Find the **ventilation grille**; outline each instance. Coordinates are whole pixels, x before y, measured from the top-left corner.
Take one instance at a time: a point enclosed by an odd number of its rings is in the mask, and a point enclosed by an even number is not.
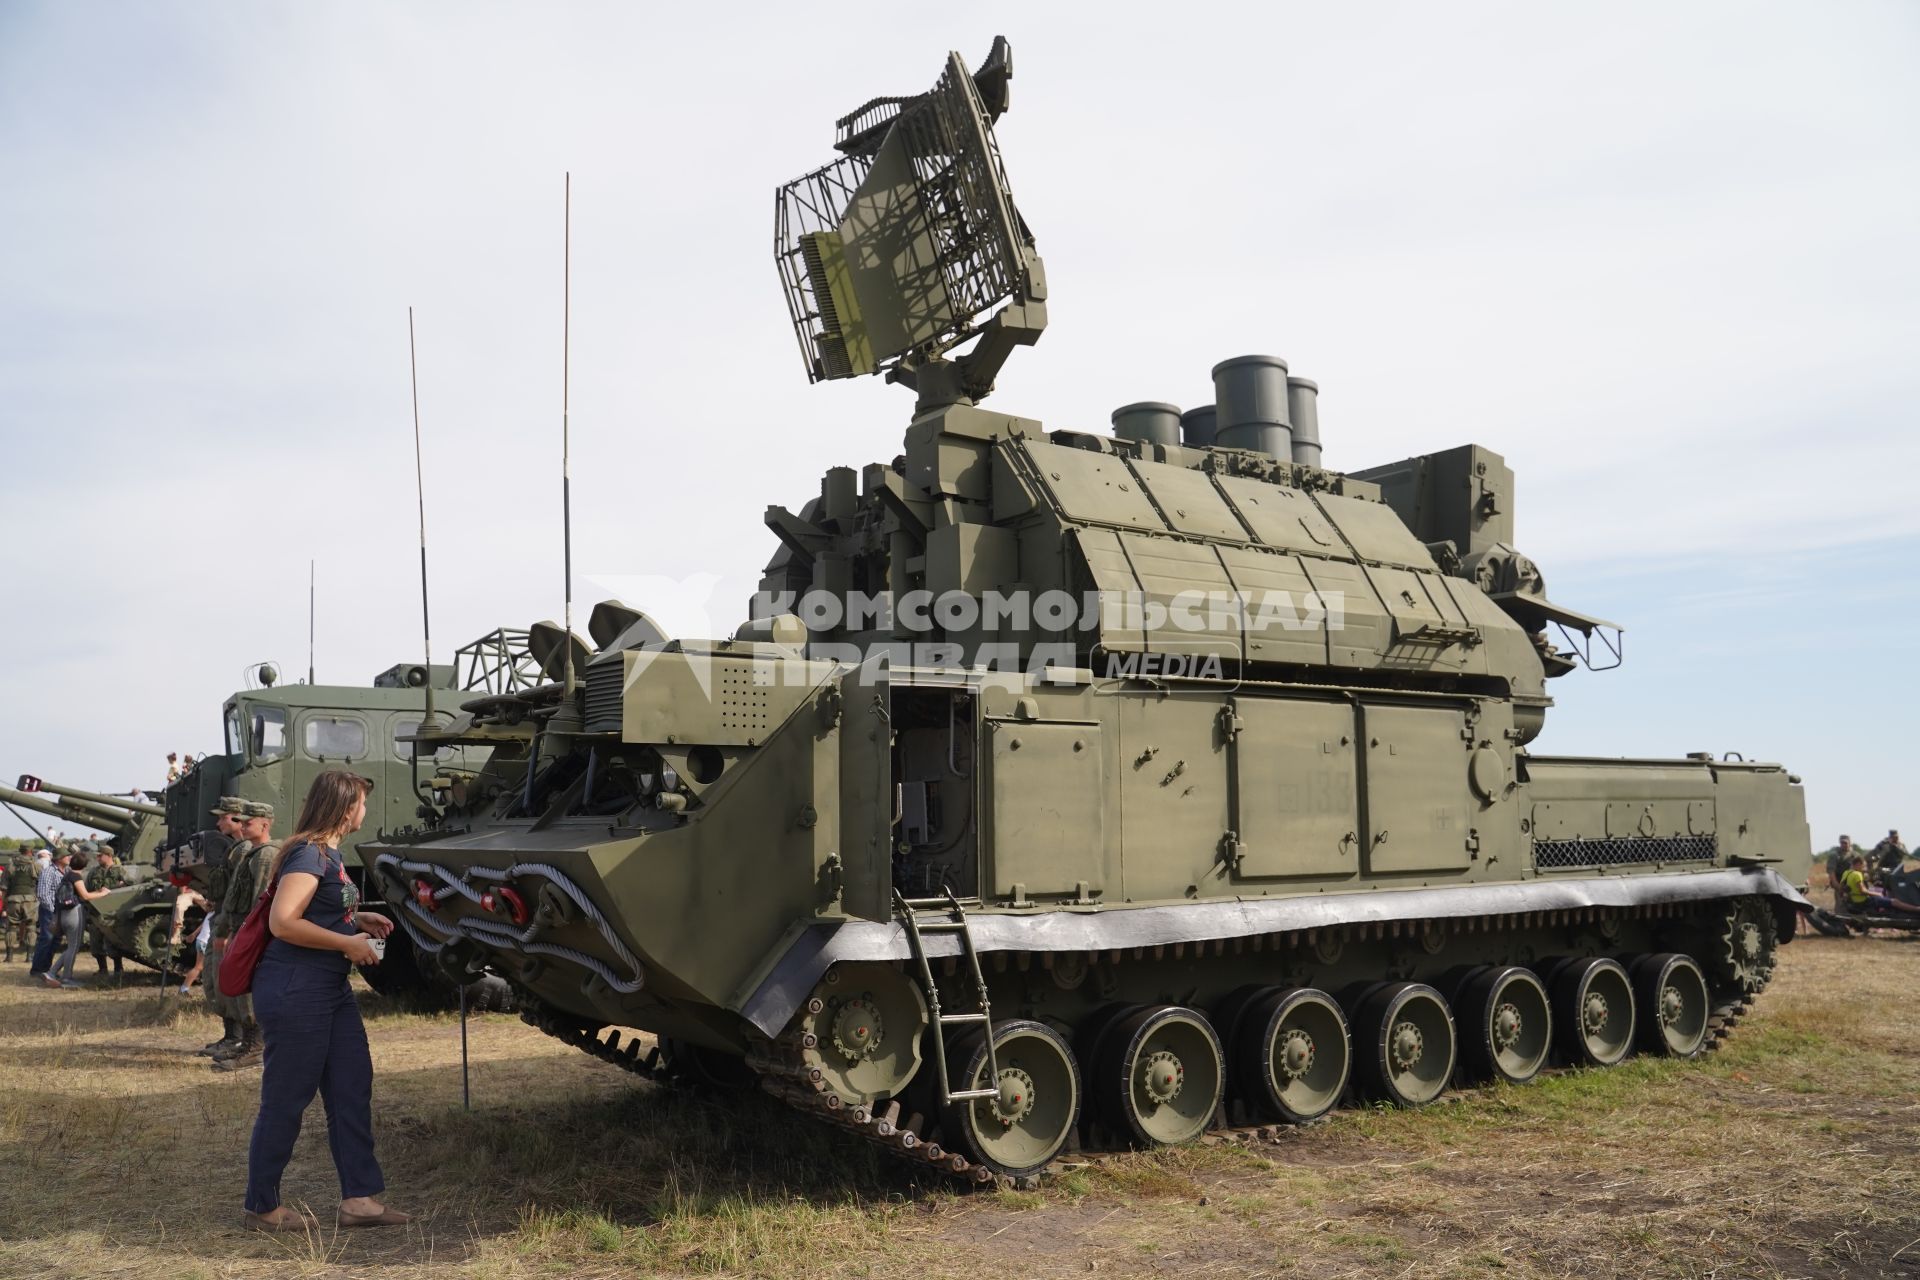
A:
[[[1539,871],[1606,866],[1712,862],[1718,853],[1715,836],[1620,838],[1590,840],[1534,841],[1533,846],[1534,865]]]
[[[585,731],[589,733],[619,733],[623,727],[623,698],[625,662],[617,659],[589,664],[585,676]]]
[[[716,663],[713,695],[718,715],[718,725],[721,730],[740,733],[756,742],[764,740],[769,731],[768,689],[755,681],[754,668],[761,664]]]

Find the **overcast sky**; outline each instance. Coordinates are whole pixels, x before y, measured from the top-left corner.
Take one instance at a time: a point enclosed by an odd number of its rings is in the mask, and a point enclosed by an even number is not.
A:
[[[320,681],[357,684],[421,649],[405,318],[416,307],[437,656],[483,631],[560,615],[561,174],[574,173],[572,438],[577,599],[617,593],[685,635],[731,630],[772,544],[761,510],[806,501],[824,468],[894,456],[911,397],[876,380],[808,387],[771,263],[773,188],[831,158],[832,121],[871,96],[925,90],[951,48],[977,64],[998,32],[1015,48],[1012,110],[997,128],[1014,192],[1047,260],[1051,329],[1009,364],[992,405],[1061,427],[1101,430],[1120,403],[1210,400],[1209,366],[1228,355],[1271,351],[1320,384],[1327,464],[1354,468],[1473,441],[1502,452],[1518,473],[1518,535],[1562,603],[1627,625],[1625,667],[1561,679],[1540,751],[1613,755],[1739,750],[1803,773],[1816,844],[1920,825],[1912,800],[1920,541],[1920,4],[970,5],[823,20],[786,5],[59,5],[0,0],[0,475],[6,623],[0,630],[0,768],[106,790],[158,785],[167,750],[219,748],[219,703],[262,658],[305,671],[307,560],[318,560]]]

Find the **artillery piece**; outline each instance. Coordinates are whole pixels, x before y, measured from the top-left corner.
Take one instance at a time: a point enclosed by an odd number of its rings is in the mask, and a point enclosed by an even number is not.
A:
[[[174,891],[156,866],[156,856],[164,836],[164,808],[154,803],[63,786],[28,775],[19,778],[15,787],[0,786],[0,801],[107,833],[129,883],[87,904],[90,925],[102,935],[114,954],[163,971],[172,966],[173,949],[168,946]]]
[[[30,775],[22,775],[13,787],[0,785],[0,801],[103,832],[113,841],[117,858],[128,865],[147,860],[163,835],[164,809],[155,803],[50,784]]]
[[[1539,566],[1515,549],[1515,478],[1498,454],[1476,444],[1347,473],[1322,466],[1318,387],[1268,355],[1222,361],[1209,404],[1131,403],[1112,414],[1114,433],[1063,429],[981,406],[1003,361],[1044,328],[1046,285],[1032,235],[1012,202],[991,124],[1007,108],[1011,58],[1002,40],[976,75],[954,54],[930,93],[870,100],[838,122],[836,161],[780,190],[777,262],[810,380],[882,373],[918,392],[901,451],[890,461],[827,470],[816,495],[765,516],[777,544],[747,622],[726,639],[670,639],[625,606],[603,605],[587,640],[549,633],[548,684],[484,703],[422,742],[516,741],[430,826],[361,845],[413,945],[460,973],[486,966],[513,982],[534,1025],[623,1066],[758,1082],[771,1093],[914,1161],[976,1181],[1032,1176],[1068,1147],[1189,1142],[1215,1125],[1310,1121],[1352,1097],[1417,1107],[1457,1082],[1525,1081],[1550,1064],[1611,1065],[1637,1051],[1688,1058],[1713,1048],[1766,984],[1798,910],[1809,845],[1800,782],[1776,765],[1710,758],[1607,760],[1538,754],[1554,677],[1618,662],[1617,628],[1551,601]],[[643,1056],[620,1028],[652,1032],[664,1054]]]

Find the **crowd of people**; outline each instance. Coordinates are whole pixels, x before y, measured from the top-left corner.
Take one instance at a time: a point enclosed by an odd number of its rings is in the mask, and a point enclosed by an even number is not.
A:
[[[84,906],[128,884],[128,876],[110,842],[86,839],[54,842],[50,847],[17,850],[6,857],[0,881],[0,954],[10,964],[16,952],[29,958],[30,977],[58,990],[85,985],[73,974],[83,945],[92,954],[101,975],[111,966],[116,975],[122,972],[123,958],[109,947],[102,933],[89,920]]]
[[[320,1225],[311,1215],[280,1203],[280,1184],[306,1109],[317,1093],[325,1100],[331,1149],[342,1189],[337,1227],[404,1225],[410,1217],[383,1204],[384,1179],[374,1153],[371,1113],[372,1067],[368,1039],[348,979],[354,965],[378,964],[393,922],[360,906],[339,847],[364,822],[370,780],[338,769],[316,777],[285,850],[272,840],[273,806],[224,796],[213,812],[222,856],[209,860],[193,875],[175,874],[171,945],[182,946],[188,921],[199,911],[194,963],[176,990],[188,995],[196,977],[223,1026],[223,1036],[198,1051],[214,1058],[216,1071],[262,1068],[260,1105],[250,1142],[243,1222],[257,1230],[311,1232]],[[84,985],[73,973],[89,930],[87,906],[129,882],[108,842],[52,840],[47,847],[14,851],[0,868],[0,937],[9,963],[16,948],[29,957],[30,980],[61,991]],[[237,950],[252,991],[234,998],[222,994],[218,979],[223,959],[254,907],[262,902],[260,950]],[[94,951],[104,975],[110,948]]]
[[[131,882],[108,840],[60,840],[55,836],[49,847],[19,850],[8,856],[0,883],[0,915],[5,962],[12,962],[16,951],[29,960],[29,980],[62,991],[87,985],[74,971],[83,948],[94,957],[98,976],[122,976],[124,957],[85,907]],[[198,877],[174,876],[169,947],[184,948],[186,924],[198,912],[191,963],[171,989],[187,997],[198,982],[213,1012],[223,1020],[223,1036],[198,1051],[212,1058],[218,1070],[239,1070],[261,1064],[261,1042],[248,999],[221,996],[215,978],[222,950],[259,896],[279,846],[272,841],[273,805],[227,796],[213,809],[214,829],[222,839],[222,856],[199,869]]]
[[[1920,903],[1905,901],[1889,892],[1892,880],[1902,872],[1911,854],[1896,828],[1868,852],[1855,845],[1850,835],[1842,834],[1837,845],[1827,856],[1827,873],[1833,890],[1835,911],[1849,916],[1891,915],[1896,917],[1903,913],[1920,916]]]

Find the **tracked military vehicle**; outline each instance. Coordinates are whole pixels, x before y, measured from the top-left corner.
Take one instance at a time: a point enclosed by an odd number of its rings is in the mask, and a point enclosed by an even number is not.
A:
[[[1069,1147],[1185,1143],[1216,1126],[1310,1121],[1350,1098],[1422,1105],[1456,1082],[1523,1081],[1555,1063],[1607,1067],[1636,1052],[1691,1057],[1712,1047],[1765,985],[1793,923],[1809,847],[1800,783],[1778,766],[1729,758],[1599,759],[1537,754],[1553,679],[1618,659],[1617,631],[1549,598],[1541,569],[1515,548],[1516,480],[1498,454],[1476,444],[1345,473],[1323,466],[1317,388],[1268,355],[1222,361],[1205,405],[1135,402],[1112,414],[1113,431],[1059,428],[983,406],[1001,363],[1045,326],[1046,285],[1032,235],[1012,203],[990,125],[1007,107],[1010,58],[1002,41],[976,75],[954,54],[930,93],[870,100],[838,123],[836,160],[779,192],[779,269],[810,378],[882,374],[918,393],[901,449],[860,470],[835,466],[799,507],[767,510],[777,547],[747,622],[729,638],[668,640],[633,610],[604,605],[587,639],[549,638],[548,681],[513,698],[468,705],[448,744],[503,730],[523,734],[528,767],[482,779],[432,827],[361,845],[416,945],[458,971],[487,965],[518,987],[530,1022],[601,1057],[640,1069],[746,1081],[922,1164],[974,1180],[1029,1177]]]

